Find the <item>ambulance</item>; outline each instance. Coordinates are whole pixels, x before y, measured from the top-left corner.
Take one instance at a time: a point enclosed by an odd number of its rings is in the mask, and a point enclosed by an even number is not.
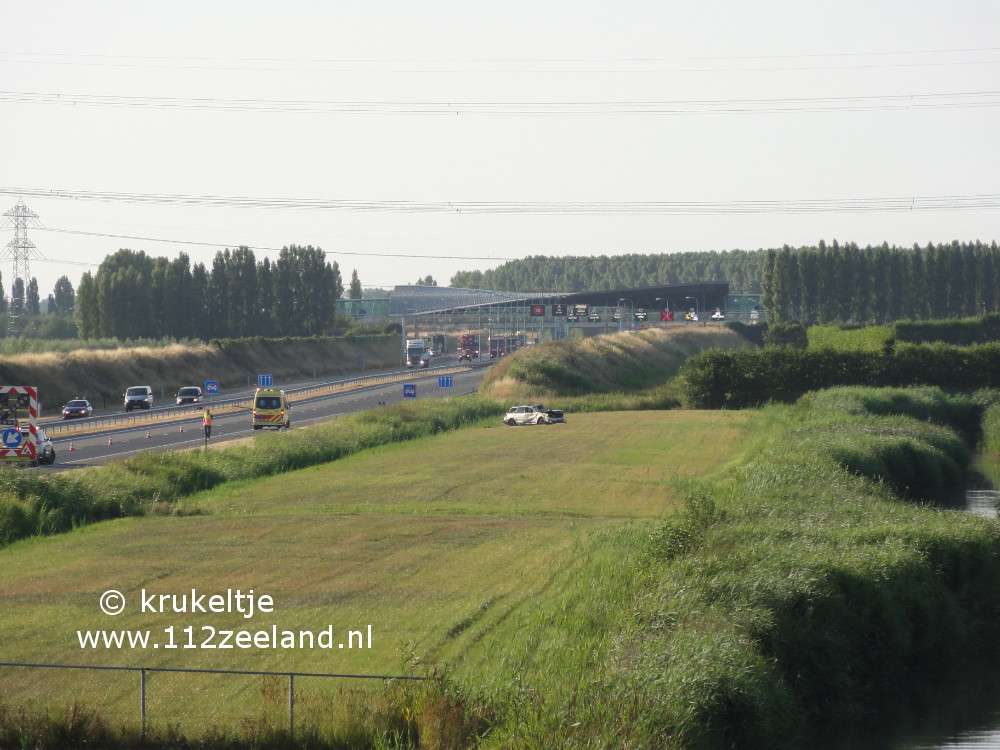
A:
[[[290,407],[284,390],[265,388],[261,388],[256,391],[253,404],[252,417],[253,430],[258,430],[268,426],[278,429],[290,427]]]

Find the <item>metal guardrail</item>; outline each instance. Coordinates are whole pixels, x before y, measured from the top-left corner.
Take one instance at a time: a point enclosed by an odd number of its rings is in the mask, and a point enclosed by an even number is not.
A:
[[[86,418],[39,423],[49,436],[79,429],[109,427],[125,424],[134,424],[150,420],[175,420],[190,411],[192,420],[208,406],[212,409],[250,407],[254,397],[252,393],[240,397],[202,402],[197,406],[188,405],[161,407],[136,412],[118,413]],[[429,377],[431,373],[460,366],[476,368],[491,365],[491,361],[460,365],[452,364],[426,368],[401,370],[374,375],[353,377],[296,388],[283,388],[290,397],[307,395],[342,387],[361,387],[399,380],[406,377]]]

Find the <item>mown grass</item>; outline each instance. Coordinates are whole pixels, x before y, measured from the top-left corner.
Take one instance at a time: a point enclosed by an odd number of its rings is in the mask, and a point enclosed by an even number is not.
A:
[[[430,668],[451,665],[442,694],[432,693],[413,722],[424,746],[464,747],[495,718],[493,701],[511,697],[511,669],[544,656],[522,676],[526,691],[556,660],[564,670],[540,706],[522,706],[555,732],[562,726],[547,713],[594,669],[594,654],[611,653],[610,637],[628,604],[642,540],[654,520],[678,506],[670,478],[708,472],[731,455],[751,414],[647,413],[571,415],[568,425],[535,428],[475,427],[357,453],[338,462],[264,480],[233,482],[191,499],[200,515],[136,518],[95,525],[54,538],[29,540],[0,551],[0,597],[10,606],[0,625],[0,654],[7,660],[108,664],[120,663],[384,674],[413,669],[414,653]],[[160,628],[192,622],[196,626],[318,628],[331,622],[344,629],[374,624],[377,646],[370,651],[296,652],[134,652],[82,651],[75,645],[77,628]],[[262,725],[280,729],[280,709],[258,705],[259,682],[212,682],[192,693],[192,684],[154,674],[149,684],[150,718],[157,730],[179,724],[198,730],[231,727],[242,716],[261,716]],[[130,610],[113,620],[97,611],[97,596],[116,587],[132,599],[142,587],[159,592],[250,588],[275,595],[275,615],[247,622],[229,615],[154,615]],[[100,674],[47,675],[6,669],[2,679],[4,701],[68,704],[74,700],[114,724],[124,714],[134,730],[135,685]],[[330,747],[352,733],[349,719],[372,713],[363,747],[390,729],[397,737],[405,706],[399,697],[338,684],[346,695],[320,695],[324,688],[313,682],[311,704]]]
[[[222,484],[273,475],[333,461],[366,449],[455,429],[502,415],[506,404],[488,399],[441,399],[357,414],[304,430],[256,435],[251,442],[217,451],[147,452],[100,468],[76,473],[50,476],[9,467],[0,469],[0,545],[31,536],[61,533],[81,525],[113,518],[141,515],[151,511],[172,513],[172,504],[178,499]]]
[[[824,348],[855,351],[864,351],[881,352],[891,345],[895,337],[893,326],[872,326],[847,328],[839,326],[809,326],[806,330],[809,348]]]

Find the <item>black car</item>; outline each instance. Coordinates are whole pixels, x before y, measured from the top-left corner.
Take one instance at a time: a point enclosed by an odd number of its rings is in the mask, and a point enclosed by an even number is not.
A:
[[[62,411],[62,417],[64,420],[74,418],[83,418],[93,416],[93,408],[90,402],[82,397],[78,399],[70,400],[64,407]]]
[[[179,389],[176,395],[176,405],[199,403],[202,399],[203,395],[201,387],[195,386],[187,386]]]

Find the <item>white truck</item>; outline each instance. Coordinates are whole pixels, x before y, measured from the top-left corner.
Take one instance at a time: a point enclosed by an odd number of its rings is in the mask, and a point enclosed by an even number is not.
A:
[[[411,340],[406,340],[406,361],[407,367],[417,367],[421,366],[421,361],[426,359],[427,346],[425,340],[421,339],[413,339]]]

